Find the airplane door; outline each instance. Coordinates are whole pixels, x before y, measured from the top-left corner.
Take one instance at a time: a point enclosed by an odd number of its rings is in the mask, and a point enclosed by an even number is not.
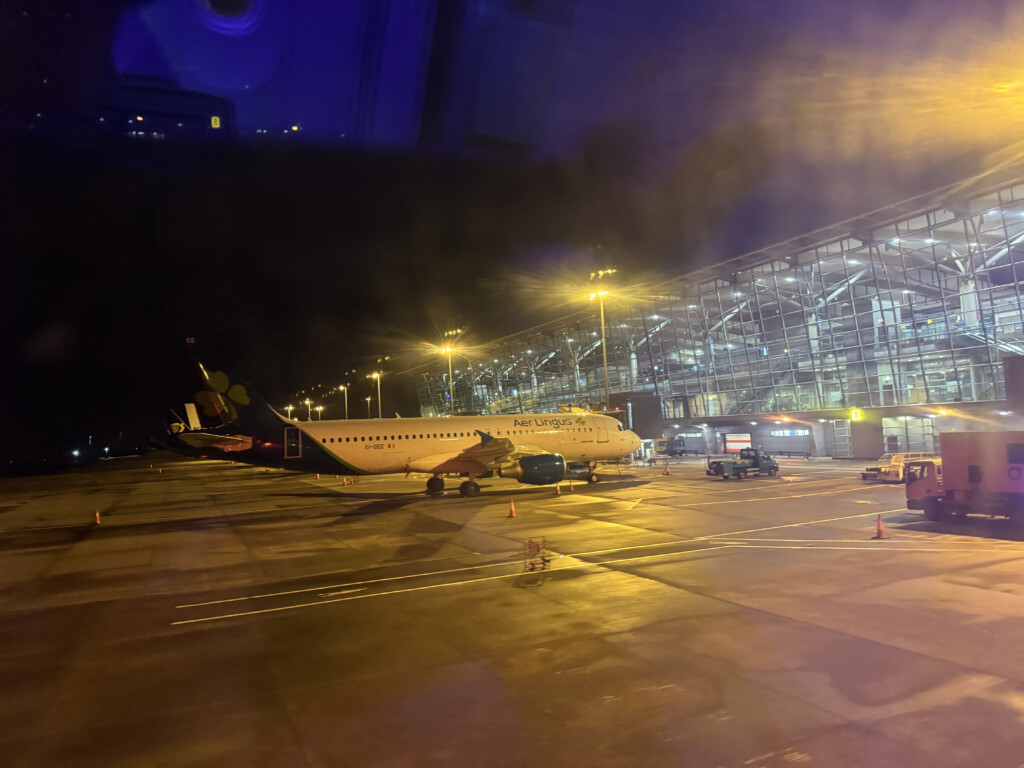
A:
[[[294,427],[285,427],[283,440],[284,450],[284,459],[301,458],[302,453],[301,448],[301,433],[299,429]]]
[[[608,430],[605,428],[599,426],[597,436],[597,443],[605,443],[609,442]]]

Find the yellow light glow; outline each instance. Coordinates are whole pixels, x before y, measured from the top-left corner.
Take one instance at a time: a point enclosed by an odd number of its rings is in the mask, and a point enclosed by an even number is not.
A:
[[[216,129],[221,129],[221,120],[220,116],[214,115],[210,119],[211,128]]]
[[[850,421],[862,421],[864,417],[863,410],[854,408],[850,412]]]

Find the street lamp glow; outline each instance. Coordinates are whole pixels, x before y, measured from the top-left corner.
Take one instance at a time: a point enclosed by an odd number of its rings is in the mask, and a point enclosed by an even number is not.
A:
[[[311,400],[308,398],[306,398],[303,403],[307,405],[308,413],[308,420],[311,420],[311,409],[312,411]]]
[[[368,413],[368,419],[372,418],[370,407],[371,407],[372,396],[367,396],[365,399],[366,401]]]
[[[284,409],[288,415],[289,421],[291,418],[291,413],[293,409],[294,411],[294,406],[290,404],[284,407]]]
[[[322,420],[322,411],[325,407],[322,405],[317,405],[315,409],[318,413],[318,420]]]

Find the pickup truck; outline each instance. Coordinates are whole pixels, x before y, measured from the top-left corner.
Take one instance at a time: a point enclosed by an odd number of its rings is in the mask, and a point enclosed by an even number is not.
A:
[[[779,466],[776,460],[769,454],[761,449],[749,448],[742,448],[737,458],[715,459],[708,457],[706,475],[711,476],[720,476],[727,481],[730,477],[741,479],[746,477],[750,474],[774,476],[778,473]]]
[[[876,466],[868,467],[861,473],[861,480],[866,481],[874,481],[888,483],[903,483],[905,479],[905,469],[907,462],[932,457],[933,454],[926,452],[903,452],[901,453],[885,453],[879,458]]]

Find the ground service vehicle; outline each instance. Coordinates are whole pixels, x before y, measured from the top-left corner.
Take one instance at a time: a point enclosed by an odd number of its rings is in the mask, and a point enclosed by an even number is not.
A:
[[[726,480],[732,477],[739,479],[745,478],[750,474],[775,476],[778,472],[779,466],[776,460],[762,449],[742,448],[737,459],[712,459],[708,456],[706,475],[713,476],[721,476]]]
[[[940,435],[941,458],[914,460],[908,466],[906,494],[908,509],[922,509],[927,520],[937,520],[948,515],[981,514],[1006,517],[1016,520],[1024,519],[1024,431],[1000,432],[951,432]]]
[[[861,479],[867,481],[871,480],[890,483],[900,483],[904,482],[906,462],[913,460],[932,457],[932,454],[925,452],[903,452],[901,453],[885,453],[878,460],[878,465],[866,468],[861,474]]]
[[[655,454],[659,457],[675,457],[684,455],[685,451],[685,442],[682,438],[674,437],[663,437],[657,439],[655,443]]]

